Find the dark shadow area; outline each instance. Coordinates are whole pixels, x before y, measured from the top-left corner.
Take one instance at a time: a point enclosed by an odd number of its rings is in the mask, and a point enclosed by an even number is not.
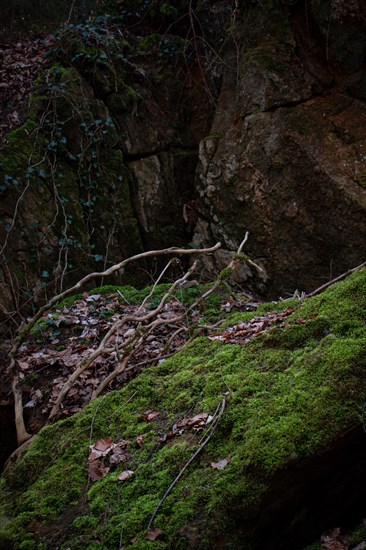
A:
[[[0,449],[0,469],[2,469],[6,461],[13,451],[17,448],[17,444],[16,431],[14,417],[14,409],[13,405],[0,405],[0,432],[1,436]]]
[[[252,524],[251,536],[253,548],[263,550],[299,550],[319,539],[323,532],[336,527],[340,527],[345,530],[355,527],[365,515],[366,465],[366,435],[363,427],[359,426],[338,439],[333,446],[325,447],[321,454],[303,461],[299,465],[294,464],[274,478],[271,484],[271,488],[258,514],[250,520]],[[250,531],[249,521],[242,524],[238,513],[236,519],[239,534]]]

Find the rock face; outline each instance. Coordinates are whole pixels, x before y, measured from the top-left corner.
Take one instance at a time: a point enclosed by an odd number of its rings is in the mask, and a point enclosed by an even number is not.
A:
[[[120,19],[111,22],[108,18],[66,29],[54,41],[44,73],[37,82],[24,125],[8,135],[8,143],[2,150],[1,222],[0,295],[7,318],[30,299],[38,302],[92,270],[98,270],[142,250],[191,243],[198,247],[222,240],[223,248],[205,266],[209,272],[223,267],[248,230],[250,234],[247,250],[259,268],[245,265],[236,281],[269,296],[309,290],[364,260],[366,188],[366,74],[363,62],[366,50],[366,33],[363,26],[364,8],[361,2],[314,2],[286,5],[247,3],[240,7],[222,1],[193,3],[190,8],[183,2],[170,10],[161,3],[159,15],[149,6],[143,19],[128,3],[119,7]],[[144,264],[139,270],[125,273],[119,281],[141,283],[156,272],[156,266]]]
[[[304,7],[299,6],[271,22],[267,14],[249,11],[242,22],[242,41],[238,43],[236,71],[226,70],[211,132],[200,144],[200,160],[196,182],[199,199],[200,219],[196,228],[195,242],[200,243],[222,240],[228,249],[235,249],[247,229],[251,234],[247,249],[264,265],[268,278],[259,282],[266,292],[286,292],[298,288],[307,290],[363,260],[363,245],[366,235],[366,192],[365,181],[366,159],[365,105],[363,86],[365,75],[362,60],[365,53],[366,35],[355,13],[334,13],[327,1],[320,6],[314,2],[311,6],[305,31]],[[235,65],[235,57],[228,51],[227,66]],[[215,258],[221,268],[225,254]],[[325,33],[326,20],[331,30]]]
[[[2,177],[0,215],[0,296],[5,318],[12,314],[18,317],[23,304],[29,300],[37,305],[91,271],[101,271],[113,263],[148,249],[183,245],[192,238],[193,220],[186,215],[184,205],[192,200],[194,193],[194,177],[198,156],[198,143],[208,131],[211,109],[198,85],[186,84],[186,69],[181,70],[178,78],[171,68],[177,66],[179,55],[173,56],[168,52],[160,62],[150,52],[149,40],[144,46],[134,36],[122,35],[119,26],[111,26],[106,18],[101,22],[65,30],[56,38],[49,53],[50,61],[35,86],[24,125],[8,135],[7,143],[0,153]],[[158,267],[141,263],[136,269],[119,274],[117,281],[137,284],[149,281],[146,272],[155,273]],[[133,53],[128,60],[124,53],[127,46]]]

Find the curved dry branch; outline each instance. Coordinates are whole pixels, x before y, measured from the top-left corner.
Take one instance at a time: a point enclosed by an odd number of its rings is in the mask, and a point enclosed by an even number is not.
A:
[[[147,314],[139,316],[130,315],[115,323],[106,334],[96,350],[87,358],[81,362],[79,366],[68,379],[62,388],[55,404],[53,407],[49,416],[49,421],[53,420],[57,415],[60,409],[63,400],[75,382],[84,371],[91,366],[97,357],[106,351],[106,347],[113,334],[120,328],[128,322],[136,322],[138,323],[145,322],[157,316],[164,306],[169,297],[171,296],[175,289],[185,282],[197,268],[198,262],[195,261],[185,275],[179,279],[175,281],[171,287],[162,298],[160,302],[156,308]],[[108,376],[108,382],[102,381],[103,389],[119,374],[124,371],[125,365],[122,371],[118,368]],[[133,347],[133,343],[138,336],[136,331],[123,345],[120,349]],[[98,388],[93,392],[92,400],[103,391]],[[134,352],[132,351],[128,356],[128,360]]]
[[[92,399],[96,398],[118,375],[127,370],[128,362],[134,354],[143,344],[152,331],[164,325],[169,325],[182,322],[186,319],[188,314],[196,308],[218,289],[222,282],[223,277],[219,276],[208,290],[181,313],[170,319],[165,319],[158,316],[166,303],[176,289],[183,285],[197,268],[197,261],[195,261],[189,270],[180,278],[175,281],[154,310],[146,313],[140,307],[137,313],[141,312],[141,315],[127,315],[112,326],[103,338],[97,349],[81,362],[79,366],[66,381],[50,413],[48,423],[56,418],[65,397],[79,376],[101,355],[111,351],[110,340],[117,331],[128,323],[138,324],[133,335],[117,348],[117,354],[121,352],[122,357],[114,371],[105,378],[92,394]],[[19,443],[27,440],[30,436],[26,431],[23,418],[22,393],[19,384],[19,374],[16,361],[16,354],[22,341],[43,313],[53,305],[77,290],[84,284],[94,278],[107,276],[134,260],[151,256],[159,256],[169,254],[204,254],[213,252],[219,248],[219,242],[215,247],[191,250],[175,248],[171,248],[159,251],[149,251],[127,259],[102,272],[87,275],[71,288],[52,298],[19,333],[10,354],[13,377],[13,389],[16,412],[16,424]],[[238,264],[237,253],[230,262],[227,267],[234,270]],[[238,248],[238,252],[241,252],[248,238],[247,232],[242,242]],[[174,334],[185,329],[180,326]],[[149,296],[151,296],[156,287],[157,282]],[[162,276],[172,261],[172,259],[163,272]]]
[[[118,376],[123,373],[126,369],[128,362],[136,349],[134,350],[125,356],[124,356],[122,360],[114,371],[108,375],[94,391],[91,397],[91,401],[98,397],[109,384],[111,382]]]
[[[174,247],[161,250],[154,250],[141,253],[126,259],[101,272],[94,272],[87,275],[78,281],[75,285],[55,296],[44,305],[38,311],[29,322],[21,327],[9,353],[9,372],[12,379],[12,389],[14,398],[15,416],[17,439],[19,445],[32,436],[26,431],[23,413],[22,392],[20,385],[19,370],[16,358],[20,347],[36,323],[42,316],[46,312],[59,302],[70,295],[75,293],[85,285],[92,280],[109,276],[132,262],[149,257],[155,257],[174,254],[179,255],[194,255],[209,254],[214,252],[221,247],[221,243],[217,243],[215,246],[203,249],[186,249]],[[101,353],[103,348],[99,347],[92,355],[92,361]],[[116,327],[109,336],[111,336],[118,327]],[[105,337],[101,345],[105,346]],[[51,411],[50,419],[54,416]],[[128,321],[128,317],[122,324]],[[87,369],[86,365],[83,370]]]

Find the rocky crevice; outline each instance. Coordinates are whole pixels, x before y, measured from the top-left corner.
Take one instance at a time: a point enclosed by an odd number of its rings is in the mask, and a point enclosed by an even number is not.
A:
[[[57,94],[56,112],[66,128],[56,155],[63,181],[49,181],[49,173],[43,167],[37,177],[43,186],[44,174],[49,188],[29,194],[29,203],[19,210],[22,228],[11,233],[7,258],[17,278],[9,281],[8,266],[4,264],[0,293],[8,311],[18,307],[11,294],[18,294],[20,303],[29,292],[42,296],[50,274],[62,247],[63,262],[79,273],[101,267],[92,261],[111,262],[144,249],[193,243],[206,246],[220,240],[225,247],[205,265],[209,271],[222,269],[247,230],[251,233],[247,249],[263,270],[255,273],[248,265],[237,282],[269,296],[292,293],[295,289],[310,290],[328,278],[362,261],[362,243],[366,234],[364,218],[366,181],[366,151],[363,56],[366,50],[366,36],[358,16],[335,19],[330,1],[321,6],[312,2],[306,13],[300,3],[290,8],[249,6],[229,15],[221,3],[214,3],[206,13],[200,12],[201,23],[212,24],[209,34],[210,49],[203,39],[200,61],[192,51],[189,65],[179,64],[188,57],[171,53],[183,38],[169,35],[166,59],[156,59],[142,50],[139,42],[156,40],[146,25],[139,23],[139,38],[126,34],[137,54],[122,59],[114,56],[111,64],[90,65],[88,45],[74,29],[64,37],[55,68],[48,70]],[[11,181],[4,193],[1,234],[5,240],[19,192],[11,187],[23,184],[26,158],[16,164],[9,156],[22,156],[23,142],[33,130],[45,104],[45,82],[34,94],[24,133],[20,130],[4,150],[5,168],[2,175]],[[52,223],[56,211],[52,205],[47,219],[35,222],[31,214],[55,202],[61,213],[64,203],[55,201],[54,184],[73,197],[64,216],[58,213],[57,224]],[[102,170],[97,169],[91,155],[80,174],[76,154],[85,158],[84,145],[99,126],[105,133],[94,153]],[[60,88],[68,85],[82,115],[69,118],[76,112]],[[15,259],[27,267],[26,275],[15,264]],[[230,22],[232,35],[222,32]],[[340,26],[345,40],[336,34]],[[53,139],[45,146],[53,148]],[[215,105],[208,99],[215,96]]]

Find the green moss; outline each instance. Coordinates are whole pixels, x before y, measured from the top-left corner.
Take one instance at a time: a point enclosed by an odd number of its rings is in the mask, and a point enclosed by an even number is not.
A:
[[[65,307],[67,308],[72,306],[77,300],[81,300],[83,297],[83,295],[81,294],[75,294],[73,295],[68,297],[63,300],[57,304],[56,309],[59,309]]]
[[[230,279],[230,278],[233,274],[233,269],[228,267],[221,271],[219,275],[219,279],[223,281]]]
[[[365,541],[366,539],[366,528],[364,524],[357,526],[350,534],[350,544],[352,545],[356,545],[361,543]]]
[[[237,253],[233,256],[233,260],[246,261],[251,258],[249,256],[243,253]]]
[[[270,487],[272,477],[293,463],[321,451],[338,435],[360,423],[366,388],[364,373],[366,348],[366,270],[362,270],[320,295],[299,304],[283,325],[243,346],[230,345],[200,337],[162,365],[147,370],[125,388],[91,404],[79,414],[42,430],[23,457],[5,475],[1,484],[3,516],[8,518],[0,530],[1,536],[18,548],[23,541],[38,540],[28,527],[33,523],[50,521],[79,500],[86,486],[88,445],[92,426],[92,441],[105,437],[130,439],[131,460],[88,488],[88,513],[77,518],[67,541],[67,548],[94,548],[118,548],[121,533],[125,548],[184,548],[187,542],[183,533],[194,524],[200,532],[201,548],[211,548],[217,536],[228,536],[233,527],[229,516],[233,509],[243,518],[250,518]],[[146,528],[155,509],[167,489],[196,450],[204,434],[195,434],[188,430],[162,446],[158,444],[159,437],[169,432],[176,421],[201,412],[214,413],[225,393],[228,402],[215,434],[189,467],[159,509],[154,524],[164,532],[154,543],[145,541]],[[231,463],[223,470],[213,470],[209,463],[231,456]],[[134,476],[122,485],[116,478],[123,467],[134,471]],[[160,416],[154,422],[146,422],[142,414],[149,409],[160,411]],[[142,448],[136,444],[136,437],[145,434]],[[270,306],[287,308],[288,302]],[[136,535],[137,543],[133,546],[129,543]]]

